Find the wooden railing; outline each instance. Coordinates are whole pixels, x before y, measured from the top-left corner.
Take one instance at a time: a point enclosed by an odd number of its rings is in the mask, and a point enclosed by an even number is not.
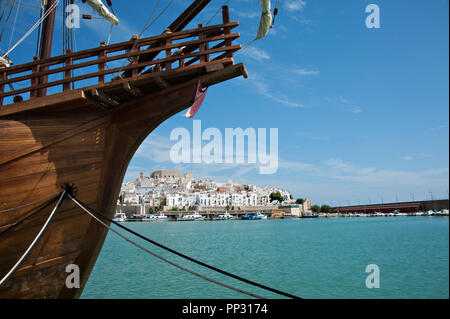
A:
[[[106,83],[122,77],[124,71],[131,72],[131,78],[137,78],[144,72],[162,72],[172,70],[182,70],[208,64],[214,61],[225,60],[231,58],[234,51],[240,50],[240,45],[233,45],[232,41],[239,37],[239,33],[231,33],[232,28],[238,26],[238,22],[230,22],[224,16],[224,23],[220,25],[205,27],[201,25],[196,29],[171,33],[169,29],[162,35],[135,40],[109,45],[102,43],[98,48],[75,52],[68,51],[65,55],[53,57],[42,61],[35,57],[33,62],[0,69],[0,105],[13,103],[13,98],[18,101],[44,96]],[[138,57],[151,53],[156,57],[150,61],[140,62]]]

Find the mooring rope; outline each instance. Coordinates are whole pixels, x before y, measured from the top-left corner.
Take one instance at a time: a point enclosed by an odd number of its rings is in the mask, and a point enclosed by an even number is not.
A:
[[[33,212],[10,226],[4,230],[0,232],[0,235],[2,235],[7,232],[15,228],[21,224],[26,220],[36,215],[48,207],[58,199],[58,197],[54,197],[54,198]]]
[[[33,241],[28,248],[16,263],[11,269],[0,281],[0,288],[6,283],[17,270],[31,251],[35,246],[49,225],[61,204],[67,194],[65,190],[64,190],[59,198],[59,199],[56,205],[43,226]]]
[[[49,196],[47,196],[33,202],[22,205],[15,207],[3,210],[0,210],[0,213],[3,213],[16,210],[30,206],[41,202],[45,200],[55,196],[56,195],[61,193],[59,192],[57,193],[55,193]]]
[[[253,297],[261,299],[266,299],[257,295],[229,285],[223,283],[210,278],[188,269],[173,262],[172,262],[145,248],[134,241],[128,238],[119,232],[113,229],[90,212],[82,203],[78,201],[74,198],[72,196],[68,195],[80,208],[88,214],[94,219],[109,230],[130,243],[142,250],[161,260],[174,266],[184,271],[192,274],[203,279],[221,286],[247,295]]]
[[[84,208],[84,210],[88,210],[92,211],[104,219],[114,224],[132,234],[138,237],[163,249],[181,257],[190,261],[217,272],[227,276],[249,284],[266,290],[289,298],[298,299],[302,298],[292,294],[275,289],[239,276],[233,274],[205,263],[183,254],[177,251],[165,246],[142,235],[136,232],[105,216],[96,210],[76,199],[69,194],[67,196],[80,206]]]

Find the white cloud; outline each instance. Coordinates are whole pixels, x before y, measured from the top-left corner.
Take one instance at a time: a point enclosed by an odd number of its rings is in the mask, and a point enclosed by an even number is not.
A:
[[[360,107],[354,107],[349,110],[351,113],[355,113],[355,114],[363,112],[362,111]]]
[[[318,180],[345,185],[352,184],[356,189],[362,187],[368,188],[373,187],[385,188],[392,187],[419,187],[448,184],[448,178],[449,168],[443,168],[431,169],[419,172],[399,170],[383,169],[377,169],[373,167],[363,167],[337,159],[330,159],[323,162],[313,164],[300,162],[286,161],[279,159],[279,171],[292,172],[289,174],[297,179],[308,177],[319,178]]]
[[[270,92],[269,87],[266,80],[260,75],[256,73],[252,73],[252,74],[248,80],[245,80],[256,88],[257,93],[277,103],[284,105],[284,106],[297,108],[300,107],[304,107],[304,105],[300,103],[292,101],[288,97],[280,95],[281,94],[276,95]]]
[[[448,183],[448,168],[442,168],[416,172],[410,171],[383,169],[376,169],[372,167],[362,167],[349,163],[344,162],[338,159],[332,159],[325,162],[325,164],[329,169],[326,170],[326,175],[330,178],[336,180],[359,183],[368,184],[372,186],[391,187],[391,186],[402,187],[406,186],[410,187],[446,183]]]
[[[294,69],[290,71],[293,73],[301,76],[306,75],[316,75],[320,74],[320,71],[316,70],[298,69]]]
[[[270,59],[270,55],[265,51],[254,46],[248,46],[247,48],[243,48],[241,51],[241,54],[245,56],[258,61],[259,62],[263,61],[264,60],[268,60]]]
[[[136,153],[136,156],[143,159],[148,160],[159,163],[166,162],[170,161],[170,149],[172,146],[169,137],[153,134],[143,142]]]
[[[249,12],[238,10],[232,10],[233,14],[234,14],[239,17],[252,19],[254,18],[258,18],[262,15],[261,14],[260,12]]]
[[[285,7],[290,17],[301,25],[309,25],[313,22],[312,21],[308,19],[303,15],[304,9],[305,9],[307,5],[306,1],[300,0],[289,0],[291,1],[287,1]]]
[[[291,12],[303,11],[307,4],[306,1],[302,0],[292,0],[286,2],[286,8]]]
[[[331,103],[339,106],[343,108],[345,111],[357,114],[362,112],[362,108],[358,106],[356,106],[350,101],[346,98],[342,96],[339,96],[335,97],[325,97],[324,100],[329,104]]]
[[[413,157],[408,155],[409,156],[405,156],[401,158],[406,161],[410,161],[414,159]]]

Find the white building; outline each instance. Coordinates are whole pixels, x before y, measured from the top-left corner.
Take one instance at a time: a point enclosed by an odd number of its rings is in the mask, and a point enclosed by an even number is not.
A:
[[[159,171],[152,173],[152,177],[145,176],[142,172],[139,178],[133,183],[127,183],[122,186],[121,198],[125,204],[145,204],[151,206],[159,206],[163,204],[169,207],[191,207],[197,205],[209,207],[244,206],[262,206],[271,205],[270,200],[270,194],[274,192],[279,192],[287,202],[291,199],[291,195],[288,191],[277,188],[271,188],[252,185],[241,185],[234,183],[230,180],[226,182],[218,182],[210,180],[193,180],[193,174],[189,173],[184,175],[175,171]]]

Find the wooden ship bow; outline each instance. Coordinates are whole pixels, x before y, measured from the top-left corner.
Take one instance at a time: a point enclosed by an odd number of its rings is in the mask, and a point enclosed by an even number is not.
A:
[[[228,7],[222,7],[223,24],[204,27],[200,23],[196,29],[182,30],[209,1],[195,1],[163,34],[110,45],[102,44],[96,48],[50,57],[48,48],[31,62],[0,69],[0,279],[5,276],[21,257],[42,228],[55,204],[43,208],[33,216],[52,197],[58,196],[62,186],[70,182],[77,191],[76,197],[109,217],[113,216],[121,186],[128,164],[141,143],[159,124],[173,115],[191,106],[194,100],[198,82],[203,88],[240,76],[248,77],[243,64],[234,64],[233,55],[241,47],[232,42],[240,36],[234,30],[238,23],[229,21]],[[95,263],[108,231],[69,200],[65,200],[42,236],[12,276],[0,289],[0,298],[71,298],[80,296]],[[79,265],[82,287],[70,289],[66,285],[66,267],[71,264]],[[51,20],[48,27],[44,32],[51,33]],[[26,87],[14,84],[28,82]]]

